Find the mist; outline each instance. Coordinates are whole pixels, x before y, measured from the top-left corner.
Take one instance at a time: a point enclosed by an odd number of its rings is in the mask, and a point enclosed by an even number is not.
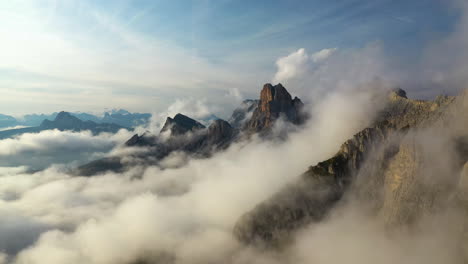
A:
[[[160,263],[195,264],[199,263],[264,264],[408,263],[415,264],[464,263],[465,201],[458,184],[466,178],[462,172],[465,160],[457,160],[457,140],[466,135],[468,96],[460,97],[455,110],[441,123],[400,133],[380,147],[384,148],[398,142],[400,150],[408,149],[408,155],[396,154],[386,166],[400,166],[399,160],[422,159],[422,173],[413,179],[422,190],[418,197],[431,198],[424,191],[439,185],[443,189],[430,206],[421,205],[413,214],[410,224],[389,223],[387,213],[392,211],[393,205],[383,201],[392,194],[386,187],[369,190],[375,180],[392,181],[388,186],[398,186],[399,175],[384,175],[379,180],[373,173],[377,158],[370,155],[347,193],[322,221],[310,224],[296,231],[290,244],[279,251],[241,244],[233,235],[233,227],[241,216],[299,178],[309,167],[333,156],[344,142],[363,129],[372,125],[377,115],[384,108],[389,90],[404,84],[429,84],[428,94],[432,96],[433,88],[443,86],[454,93],[466,88],[466,47],[467,17],[463,15],[455,32],[442,41],[433,42],[424,48],[428,51],[420,61],[428,63],[421,70],[407,69],[419,81],[409,82],[406,74],[389,66],[382,43],[376,41],[356,50],[343,50],[338,47],[331,47],[313,52],[301,48],[276,60],[277,71],[272,77],[273,81],[283,83],[294,94],[305,98],[309,120],[300,127],[290,130],[285,140],[269,140],[256,136],[237,142],[207,158],[194,157],[182,152],[173,152],[156,166],[141,165],[137,162],[128,162],[129,166],[125,172],[108,172],[90,177],[69,174],[70,169],[99,158],[112,156],[127,157],[133,153],[145,153],[145,148],[123,146],[133,133],[123,130],[115,134],[94,135],[89,132],[45,131],[35,134],[26,134],[10,139],[0,140],[0,263],[11,264],[60,263],[75,264],[121,264]],[[180,112],[202,119],[218,111],[203,100],[178,99],[165,112],[154,114],[150,126],[135,129],[138,133],[159,131],[166,117]],[[459,47],[460,57],[453,62],[447,57],[449,68],[434,62],[445,62],[436,55],[441,48]],[[288,124],[279,120],[272,131],[288,129]],[[240,102],[242,97],[237,90],[231,90],[232,101]],[[415,94],[423,94],[418,85],[407,88]],[[421,156],[413,155],[414,148],[420,150]]]

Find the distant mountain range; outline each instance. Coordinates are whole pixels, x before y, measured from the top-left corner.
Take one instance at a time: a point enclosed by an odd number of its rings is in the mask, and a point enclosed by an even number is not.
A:
[[[235,110],[228,121],[217,119],[211,122],[208,127],[189,117],[180,113],[172,117],[167,117],[165,124],[158,135],[147,133],[140,135],[135,135],[126,142],[126,146],[143,147],[149,150],[143,154],[138,154],[133,158],[144,165],[154,165],[175,151],[185,152],[195,157],[206,157],[211,155],[215,152],[226,148],[234,142],[247,138],[254,134],[264,137],[269,137],[276,120],[280,118],[293,125],[302,125],[307,117],[302,110],[303,104],[299,98],[292,98],[286,89],[280,84],[274,86],[266,83],[260,93],[260,100],[246,100]],[[120,157],[109,157],[83,165],[75,170],[74,174],[90,176],[107,171],[123,171],[127,166]]]
[[[106,132],[115,133],[121,129],[126,129],[131,130],[131,128],[127,128],[116,124],[110,123],[97,123],[93,121],[88,120],[84,121],[71,114],[67,112],[62,111],[56,115],[54,120],[45,119],[39,126],[28,127],[15,129],[12,129],[0,131],[0,139],[3,139],[19,135],[26,133],[38,133],[42,131],[56,129],[63,131],[67,130],[76,132],[80,131],[89,130],[94,134],[98,134],[102,132]]]
[[[105,112],[103,116],[99,116],[87,113],[75,112],[77,113],[70,113],[71,115],[76,117],[83,121],[91,121],[97,123],[111,123],[119,125],[123,127],[133,128],[139,126],[148,124],[151,118],[151,114],[147,113],[131,113],[126,110],[120,109],[118,110],[113,110]],[[51,114],[29,114],[24,116],[20,118],[16,118],[12,116],[0,114],[0,128],[4,128],[20,126],[33,127],[40,126],[43,121],[47,119],[50,120],[54,120],[59,113],[55,112]]]

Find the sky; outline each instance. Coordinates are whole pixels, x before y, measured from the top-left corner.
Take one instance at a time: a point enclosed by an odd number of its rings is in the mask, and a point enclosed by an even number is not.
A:
[[[231,111],[242,99],[257,97],[263,83],[283,80],[277,78],[281,70],[280,60],[302,50],[312,58],[330,51],[350,52],[363,49],[378,42],[381,55],[386,58],[386,63],[396,68],[404,65],[409,67],[421,58],[427,45],[437,39],[444,38],[455,30],[460,15],[455,5],[443,0],[345,0],[339,1],[317,0],[298,0],[282,1],[272,0],[246,1],[242,0],[106,1],[76,0],[12,0],[0,2],[0,113],[15,115],[30,113],[49,113],[63,110],[72,111],[102,112],[106,109],[123,108],[131,111],[160,113],[177,101],[202,102],[214,105],[212,111],[222,116]],[[300,88],[286,87],[294,93],[301,94]],[[307,89],[314,89],[314,84],[309,84]]]

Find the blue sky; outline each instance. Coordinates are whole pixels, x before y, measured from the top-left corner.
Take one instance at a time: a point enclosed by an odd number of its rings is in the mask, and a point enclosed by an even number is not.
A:
[[[105,108],[126,108],[133,111],[160,112],[178,99],[202,100],[207,102],[216,101],[222,105],[234,104],[241,98],[257,96],[261,84],[272,81],[277,71],[277,60],[302,48],[309,54],[334,48],[344,51],[360,50],[370,43],[380,43],[382,53],[390,63],[405,64],[419,60],[428,43],[452,34],[461,14],[448,0],[353,0],[331,1],[327,0],[293,1],[266,0],[252,1],[230,0],[101,1],[81,0],[13,0],[0,3],[0,16],[2,20],[0,27],[0,89],[2,93],[0,100],[0,113],[16,114],[65,110],[74,111],[101,111]]]

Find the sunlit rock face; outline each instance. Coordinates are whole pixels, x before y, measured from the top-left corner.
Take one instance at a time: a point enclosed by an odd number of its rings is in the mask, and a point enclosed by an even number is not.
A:
[[[439,96],[433,101],[413,100],[408,98],[402,89],[390,91],[385,108],[379,113],[371,127],[364,129],[342,145],[337,154],[329,159],[309,168],[296,182],[288,186],[269,199],[259,204],[240,218],[234,229],[235,236],[244,243],[267,246],[280,246],[287,242],[296,231],[310,223],[322,220],[344,196],[351,196],[361,204],[365,204],[390,227],[407,225],[417,221],[419,217],[438,211],[453,202],[453,194],[457,192],[461,168],[468,160],[468,121],[466,113],[466,94],[457,97]],[[461,175],[466,175],[466,165]],[[271,98],[267,90],[265,98]]]
[[[257,132],[271,128],[276,120],[282,116],[288,121],[296,125],[303,123],[305,118],[302,113],[303,104],[300,99],[296,97],[293,99],[287,90],[280,83],[274,86],[271,84],[265,84],[260,94],[260,100],[257,107],[253,113],[252,117],[246,125],[246,129],[253,132]]]

